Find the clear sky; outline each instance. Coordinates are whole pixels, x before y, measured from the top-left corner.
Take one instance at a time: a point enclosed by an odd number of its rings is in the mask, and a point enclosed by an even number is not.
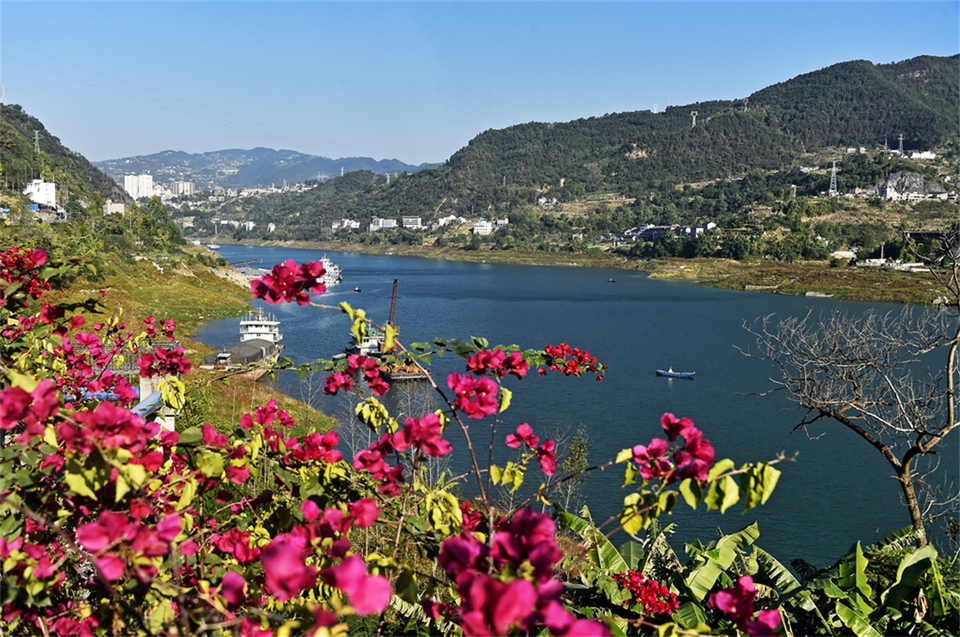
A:
[[[0,1],[0,81],[5,86],[7,103],[21,104],[67,146],[94,161],[173,150],[195,152],[254,147],[284,148],[328,157],[365,156],[411,163],[442,162],[482,131],[533,121],[559,122],[623,111],[648,110],[717,99],[738,99],[769,85],[840,62],[859,58],[883,64],[922,55],[953,55],[960,51],[960,1],[814,2],[268,2],[20,2]]]

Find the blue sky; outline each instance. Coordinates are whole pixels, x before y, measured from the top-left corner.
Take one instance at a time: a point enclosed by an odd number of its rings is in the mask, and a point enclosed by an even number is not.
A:
[[[558,122],[617,112],[658,109],[708,100],[742,98],[766,86],[843,61],[862,59],[883,64],[922,55],[952,55],[960,52],[960,2],[477,2],[286,2],[20,2],[0,1],[0,75],[8,103],[20,104],[68,147],[95,161],[172,150],[194,152],[253,147],[285,148],[329,157],[362,156],[399,159],[407,163],[442,162],[482,131],[533,121]]]

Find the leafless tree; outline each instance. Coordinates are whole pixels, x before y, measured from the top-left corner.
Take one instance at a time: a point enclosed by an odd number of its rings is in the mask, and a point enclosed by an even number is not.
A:
[[[856,317],[837,310],[826,316],[808,315],[776,321],[770,315],[745,328],[757,338],[757,349],[745,354],[769,362],[778,374],[773,382],[807,413],[794,429],[806,429],[817,421],[833,421],[851,430],[880,453],[894,471],[920,545],[928,544],[924,523],[930,522],[932,509],[924,494],[933,492],[925,482],[938,464],[937,451],[949,434],[958,428],[958,347],[960,343],[960,286],[955,245],[947,245],[942,253],[948,257],[930,271],[942,311],[909,307],[898,313],[866,312]],[[957,501],[956,493],[939,498],[941,503]]]

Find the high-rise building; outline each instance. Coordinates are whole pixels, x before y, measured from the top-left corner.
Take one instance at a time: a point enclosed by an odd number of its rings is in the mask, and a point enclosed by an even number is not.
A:
[[[142,174],[140,175],[128,175],[124,176],[124,188],[131,197],[135,199],[148,198],[153,196],[154,192],[153,177],[148,174]]]
[[[176,181],[172,183],[171,189],[174,195],[181,196],[190,196],[194,194],[194,186],[193,182],[181,181]]]

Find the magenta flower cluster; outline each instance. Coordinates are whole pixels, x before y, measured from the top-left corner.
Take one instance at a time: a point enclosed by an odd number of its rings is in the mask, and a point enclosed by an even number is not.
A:
[[[432,601],[424,605],[425,611],[434,618],[457,613],[464,633],[471,635],[508,635],[516,628],[526,633],[538,633],[544,625],[554,635],[606,636],[610,634],[606,625],[601,622],[576,618],[560,601],[563,585],[555,579],[553,565],[563,557],[555,538],[555,525],[548,515],[525,509],[517,512],[510,521],[501,522],[489,546],[468,531],[443,542],[438,559],[439,564],[455,582],[461,601],[459,608],[452,609]]]
[[[539,444],[540,438],[533,434],[532,428],[528,423],[524,423],[518,426],[516,433],[507,435],[506,440],[506,445],[512,448],[516,448],[524,443],[537,457],[542,469],[546,475],[551,476],[555,474],[556,470],[556,458],[555,445],[554,441],[546,440],[541,444]]]
[[[420,419],[408,418],[402,429],[393,434],[384,433],[381,438],[366,449],[357,454],[353,463],[354,468],[367,470],[373,478],[381,482],[377,490],[384,495],[390,497],[399,494],[399,484],[405,482],[402,463],[392,467],[386,463],[385,458],[393,453],[406,451],[413,446],[428,456],[441,457],[453,451],[450,443],[442,437],[442,427],[438,416],[432,412]]]
[[[389,390],[390,386],[383,376],[378,362],[375,358],[365,357],[361,355],[352,354],[347,357],[347,365],[344,370],[335,372],[326,379],[323,391],[329,395],[336,395],[340,390],[349,391],[354,385],[353,379],[357,372],[362,370],[367,385],[376,396],[381,396]]]
[[[285,262],[274,266],[271,273],[251,282],[251,289],[255,297],[263,299],[270,304],[279,304],[285,302],[295,302],[299,305],[307,305],[310,301],[309,291],[315,294],[323,294],[327,288],[321,281],[325,273],[322,262],[316,261],[298,265],[291,258]]]
[[[643,616],[660,615],[669,615],[679,608],[677,597],[667,586],[655,580],[646,578],[643,573],[631,570],[621,573],[614,573],[612,577],[621,587],[631,593],[632,598],[623,604],[640,604],[643,608],[642,612]]]
[[[640,466],[640,476],[647,480],[659,478],[667,485],[687,478],[695,478],[702,483],[706,482],[709,469],[714,464],[715,454],[713,446],[702,437],[702,433],[688,417],[679,419],[670,413],[665,413],[660,420],[668,439],[656,438],[647,445],[636,445],[633,449],[633,458]],[[671,454],[671,443],[675,443]],[[683,440],[682,445],[677,442]]]
[[[711,594],[709,598],[709,604],[734,620],[738,630],[749,635],[764,636],[771,636],[776,635],[776,629],[780,626],[781,620],[778,610],[762,610],[755,614],[754,602],[757,592],[751,576],[741,576],[735,586]]]

